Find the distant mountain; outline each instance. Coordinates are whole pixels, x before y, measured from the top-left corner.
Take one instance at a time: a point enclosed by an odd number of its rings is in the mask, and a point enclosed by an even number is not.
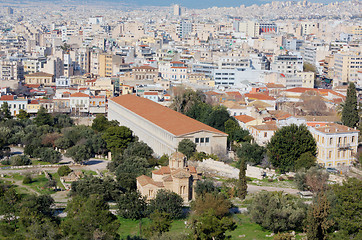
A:
[[[255,4],[259,5],[274,1],[272,0],[35,0],[31,2],[49,2],[65,4],[67,3],[74,3],[76,4],[90,2],[90,3],[105,2],[120,3],[133,6],[169,6],[173,4],[179,4],[184,7],[191,8],[207,8],[215,6],[220,7],[237,7],[241,5],[249,6]],[[338,2],[343,2],[343,0],[312,0],[309,2],[319,2],[323,3]],[[0,3],[9,3],[15,0],[0,0]],[[27,0],[21,0],[18,2],[27,2]],[[279,0],[282,1],[288,1],[286,0]]]

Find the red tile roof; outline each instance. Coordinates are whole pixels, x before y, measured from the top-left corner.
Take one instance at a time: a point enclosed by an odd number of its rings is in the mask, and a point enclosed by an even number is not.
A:
[[[120,105],[136,114],[145,119],[176,136],[179,136],[191,133],[202,131],[208,131],[224,135],[228,135],[227,134],[189,117],[145,98],[138,97],[133,95],[124,95],[119,97],[111,98],[110,100]]]
[[[158,92],[144,92],[144,95],[158,95]]]
[[[158,175],[171,174],[171,170],[170,170],[169,166],[162,166],[160,169],[152,171],[152,173]]]
[[[2,96],[1,96],[0,100],[5,101],[11,101],[15,99],[14,97],[16,96],[12,95],[4,95]]]
[[[71,94],[70,97],[89,97],[89,95],[83,93],[77,92],[78,93]]]
[[[263,100],[274,100],[276,99],[268,95],[260,93],[247,93],[243,96],[250,98],[248,99]]]
[[[236,119],[244,123],[246,123],[254,120],[256,119],[252,117],[247,115],[238,115],[240,116],[235,116],[235,120]]]

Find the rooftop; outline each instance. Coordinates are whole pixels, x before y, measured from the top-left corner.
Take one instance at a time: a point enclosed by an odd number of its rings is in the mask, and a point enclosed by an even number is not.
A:
[[[133,95],[125,95],[117,97],[110,99],[114,102],[133,112],[143,118],[149,121],[163,129],[171,133],[176,136],[179,136],[191,133],[202,131],[206,131],[213,132],[218,134],[227,135],[227,134],[189,117],[152,101],[145,98],[138,97]]]

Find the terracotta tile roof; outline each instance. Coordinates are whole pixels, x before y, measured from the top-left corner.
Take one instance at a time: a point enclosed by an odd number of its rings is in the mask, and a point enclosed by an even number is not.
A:
[[[224,135],[228,135],[227,134],[189,117],[145,98],[138,97],[133,95],[124,95],[110,99],[110,100],[120,105],[165,130],[171,133],[176,136],[179,136],[191,133],[202,131],[208,131]]]
[[[160,169],[152,171],[152,173],[158,175],[171,174],[171,170],[170,170],[169,166],[162,166]]]
[[[131,69],[150,69],[154,70],[158,69],[151,66],[145,65],[138,67],[134,67]]]
[[[136,178],[139,183],[141,186],[145,186],[149,184],[159,187],[164,187],[162,182],[156,182],[151,178],[145,175],[142,175]]]
[[[262,125],[255,125],[250,127],[254,128],[258,130],[265,131],[274,131],[278,130],[277,126],[274,124],[264,124]]]
[[[334,123],[330,123],[323,126],[314,128],[317,130],[317,131],[325,133],[341,133],[358,132],[360,131],[346,126]]]
[[[253,106],[259,109],[270,107],[272,107],[272,105],[264,102],[262,101],[257,100],[255,101],[254,101],[248,104],[250,105],[247,106]]]
[[[188,170],[191,174],[196,174],[197,172],[196,167],[192,166],[190,166],[189,165]]]
[[[296,87],[298,88],[293,88],[285,90],[283,91],[285,92],[302,93],[304,93],[308,91],[315,91],[325,96],[329,94],[327,93],[338,96],[342,98],[346,98],[345,97],[344,95],[330,89],[322,89],[308,88]]]
[[[37,100],[31,100],[29,104],[39,104],[39,101]]]
[[[235,116],[235,120],[236,118],[237,120],[242,122],[245,123],[255,120],[256,119],[252,117],[247,115],[238,115],[240,116]]]
[[[170,63],[175,64],[184,64],[184,62],[178,61],[173,61]]]
[[[30,74],[24,76],[26,77],[53,77],[53,74],[51,74],[43,72],[35,72],[37,73],[34,73]]]
[[[263,100],[274,100],[276,99],[268,95],[260,93],[247,93],[243,96],[250,98],[248,99]]]
[[[40,84],[26,84],[24,85],[30,88],[39,88],[40,86]]]
[[[225,93],[229,96],[240,98],[243,96],[239,93],[241,92],[227,92]]]
[[[157,95],[158,97],[158,92],[144,92],[144,95]]]
[[[324,126],[328,124],[327,122],[307,122],[307,126],[313,127],[317,127]]]
[[[171,175],[168,175],[162,178],[162,180],[166,182],[170,182],[174,180],[173,179]]]
[[[15,100],[15,96],[13,95],[5,95],[1,96],[0,100],[5,101],[10,101]]]
[[[71,94],[70,97],[89,97],[89,95],[83,93],[77,92],[78,93]]]
[[[177,178],[189,178],[191,176],[190,173],[183,169],[178,169],[172,172],[172,177]]]
[[[292,115],[286,112],[278,110],[274,110],[276,111],[269,111],[270,114],[274,116],[274,118],[278,119],[279,120],[283,120],[288,118],[292,116]]]
[[[268,88],[284,88],[286,87],[282,84],[271,83],[267,83],[266,86]]]

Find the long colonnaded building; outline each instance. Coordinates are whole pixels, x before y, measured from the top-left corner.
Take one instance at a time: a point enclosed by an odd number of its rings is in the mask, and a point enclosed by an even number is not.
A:
[[[216,153],[226,153],[227,149],[227,134],[171,109],[163,106],[150,100],[132,95],[123,95],[109,100],[108,107],[108,120],[117,120],[122,125],[130,128],[139,139],[149,145],[154,151],[159,156],[166,154],[170,155],[176,151],[179,142],[184,139],[189,139],[195,143],[199,152],[204,152],[209,154]]]

